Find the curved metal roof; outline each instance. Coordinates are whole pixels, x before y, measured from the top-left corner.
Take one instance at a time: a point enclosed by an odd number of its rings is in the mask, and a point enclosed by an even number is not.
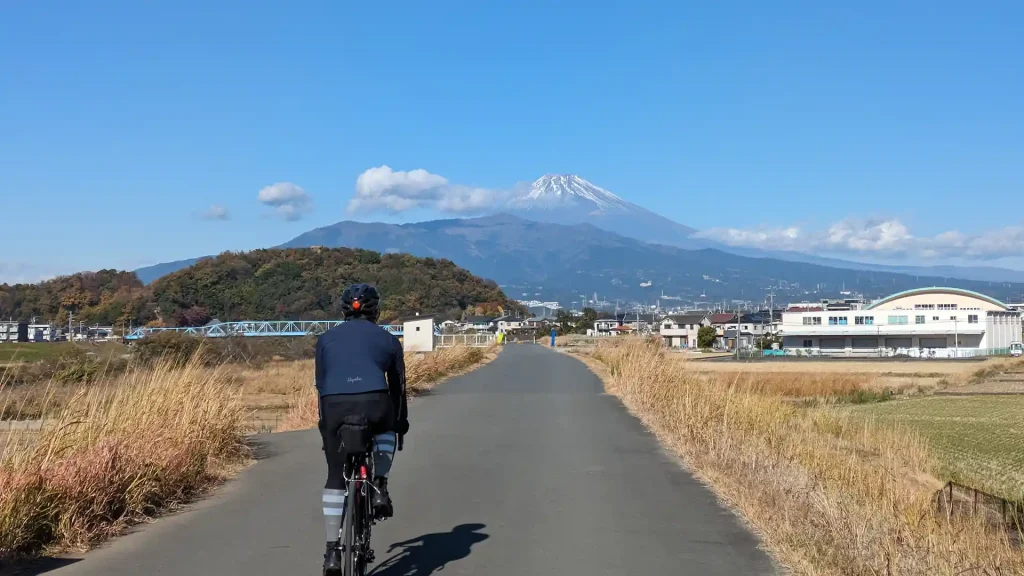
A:
[[[972,297],[983,300],[995,305],[999,306],[1005,310],[1009,309],[1007,305],[998,300],[980,293],[964,289],[949,287],[929,287],[925,288],[919,288],[903,291],[889,296],[871,304],[866,310],[874,309],[878,306],[906,296],[930,293],[938,293],[943,292]]]

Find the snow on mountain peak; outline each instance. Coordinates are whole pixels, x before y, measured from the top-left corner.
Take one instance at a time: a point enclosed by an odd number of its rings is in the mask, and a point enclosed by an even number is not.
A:
[[[581,203],[585,206],[591,204],[595,210],[634,211],[636,207],[608,191],[595,185],[579,176],[570,174],[546,174],[532,183],[529,191],[513,200],[513,204],[522,208],[561,206]]]

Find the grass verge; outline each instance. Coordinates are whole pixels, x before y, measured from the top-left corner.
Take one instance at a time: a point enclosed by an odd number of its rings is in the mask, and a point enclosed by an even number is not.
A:
[[[940,484],[929,474],[937,467],[926,441],[902,425],[879,426],[830,406],[807,408],[744,384],[737,376],[707,377],[688,371],[686,364],[664,351],[660,344],[636,340],[619,346],[598,348],[592,355],[606,368],[605,386],[685,461],[687,465],[750,523],[779,561],[799,575],[884,575],[1024,574],[1024,555],[1010,543],[1007,533],[970,521],[953,525],[935,516],[931,496]]]
[[[0,449],[0,558],[36,553],[49,547],[85,548],[123,530],[127,526],[151,517],[159,511],[182,504],[219,481],[248,457],[242,430],[245,410],[224,369],[205,368],[197,357],[182,364],[160,362],[148,369],[132,369],[114,380],[78,389],[72,400],[48,419],[31,443],[18,442],[11,431]]]

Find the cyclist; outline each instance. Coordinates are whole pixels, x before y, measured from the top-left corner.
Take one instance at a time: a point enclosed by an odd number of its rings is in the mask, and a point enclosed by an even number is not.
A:
[[[376,517],[385,518],[393,515],[393,506],[387,488],[387,481],[396,446],[396,434],[404,435],[409,431],[403,349],[398,339],[376,325],[380,312],[378,290],[366,284],[354,284],[342,293],[341,302],[345,322],[323,333],[317,340],[315,358],[315,381],[319,396],[319,426],[328,467],[328,474],[322,497],[327,544],[324,565],[324,574],[338,574],[341,568],[339,535],[342,523],[346,495],[344,474],[345,456],[340,450],[339,428],[347,416],[364,416],[374,434],[373,441],[374,492],[371,502]]]

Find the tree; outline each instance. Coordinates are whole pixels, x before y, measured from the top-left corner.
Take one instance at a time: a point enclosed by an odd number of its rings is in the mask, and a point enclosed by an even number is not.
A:
[[[575,324],[575,332],[582,334],[586,334],[588,330],[594,329],[594,323],[597,318],[597,312],[592,308],[586,306],[583,310],[581,319]]]
[[[771,350],[773,344],[778,344],[780,349],[782,346],[782,340],[781,336],[775,335],[769,335],[759,339],[757,342],[758,349],[763,350]]]
[[[559,327],[561,334],[568,334],[572,332],[574,325],[572,316],[569,312],[559,309],[556,314],[556,321]]]
[[[712,326],[703,326],[699,328],[697,337],[698,347],[702,349],[712,348],[717,337],[717,330]]]
[[[208,309],[201,306],[193,306],[175,315],[176,325],[183,327],[196,327],[206,325],[212,318]]]

